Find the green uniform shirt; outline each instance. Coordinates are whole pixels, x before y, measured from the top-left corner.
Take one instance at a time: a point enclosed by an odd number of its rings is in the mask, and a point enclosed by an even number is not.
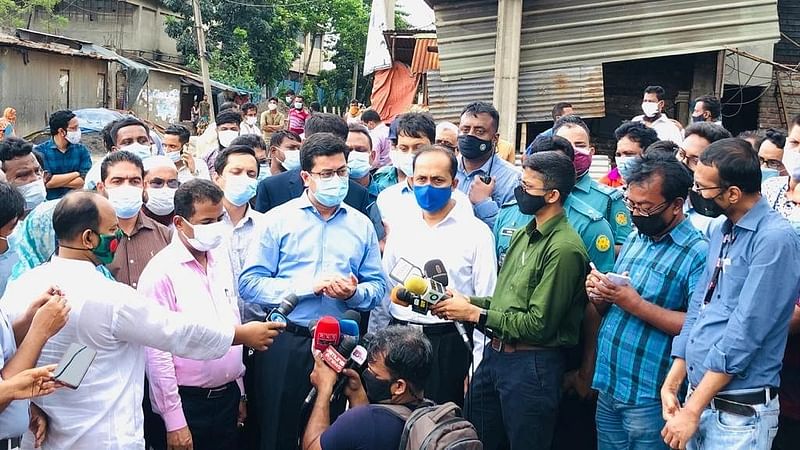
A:
[[[380,167],[373,175],[370,187],[370,192],[377,196],[381,192],[388,187],[398,183],[397,170],[391,165]]]
[[[588,257],[581,240],[562,213],[552,218],[537,228],[535,220],[514,233],[503,267],[499,273],[494,295],[490,297],[474,297],[470,299],[473,304],[488,310],[486,325],[494,334],[505,342],[514,343],[518,342],[546,347],[569,347],[577,344],[585,306],[587,301],[584,285],[588,270]]]
[[[568,222],[582,239],[590,259],[602,273],[613,271],[615,262],[613,235],[610,225],[597,211],[570,195],[564,203],[564,209]],[[518,207],[516,201],[512,201],[503,205],[497,218],[493,232],[495,237],[496,251],[499,266],[502,266],[514,232],[528,224],[533,216],[523,214]]]
[[[624,243],[632,231],[632,226],[630,213],[623,203],[623,198],[622,193],[618,190],[598,183],[587,174],[578,179],[574,188],[570,195],[575,197],[596,210],[607,220],[610,225],[614,235],[614,243],[620,245]]]

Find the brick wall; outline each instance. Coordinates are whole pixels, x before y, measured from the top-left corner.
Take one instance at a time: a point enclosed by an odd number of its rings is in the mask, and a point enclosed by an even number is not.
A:
[[[759,111],[758,124],[760,129],[773,128],[786,128],[784,113],[779,107],[778,96],[778,90],[775,81],[773,77],[773,81],[759,101]],[[780,82],[785,106],[789,120],[800,113],[800,74],[792,74],[779,70],[775,70],[774,74]]]

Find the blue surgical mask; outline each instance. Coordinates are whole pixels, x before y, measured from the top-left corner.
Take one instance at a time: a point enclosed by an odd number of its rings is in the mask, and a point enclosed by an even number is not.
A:
[[[138,157],[143,160],[152,156],[151,146],[138,143],[137,141],[133,143],[119,148],[119,150],[124,151],[130,152]]]
[[[257,179],[259,181],[260,181],[267,178],[271,175],[271,171],[269,163],[261,163],[259,166],[259,173]]]
[[[634,156],[618,156],[616,158],[617,168],[619,172],[623,179],[625,179],[631,174],[629,169],[631,164],[636,157]]]
[[[349,179],[346,177],[340,177],[336,175],[326,180],[319,178],[316,181],[317,190],[313,194],[317,201],[323,205],[330,208],[340,205],[348,193],[349,185]]]
[[[430,185],[426,185],[422,186],[414,186],[414,192],[417,203],[424,211],[432,213],[442,210],[447,204],[451,198],[452,190],[450,186],[442,187],[437,187]]]
[[[371,165],[369,161],[369,153],[352,151],[348,155],[348,166],[350,173],[350,178],[357,179],[365,177],[369,172],[371,168]]]
[[[776,169],[766,167],[762,167],[761,169],[762,177],[762,183],[766,181],[771,178],[779,176],[779,171]]]
[[[25,198],[25,211],[31,211],[45,200],[46,196],[46,188],[43,179],[38,179],[34,181],[17,187],[18,192]]]
[[[246,175],[238,175],[234,176],[226,176],[224,194],[226,199],[234,205],[238,207],[246,204],[249,200],[255,196],[257,185],[257,180]]]
[[[143,188],[125,184],[117,187],[110,188],[106,188],[106,193],[111,204],[115,211],[117,217],[121,219],[128,219],[132,218],[138,214],[143,204]]]
[[[299,169],[301,164],[300,163],[300,150],[284,150],[284,160],[279,162],[287,171]]]

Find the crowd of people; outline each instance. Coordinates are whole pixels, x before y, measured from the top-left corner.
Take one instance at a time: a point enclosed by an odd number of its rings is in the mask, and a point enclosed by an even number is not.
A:
[[[697,98],[687,126],[665,115],[665,90],[653,85],[643,91],[642,113],[616,128],[615,166],[601,181],[589,175],[596,151],[592,131],[572,105],[562,101],[553,107],[553,126],[534,138],[517,165],[513,145],[500,139],[498,110],[487,102],[465,104],[458,123],[439,122],[427,113],[405,113],[390,121],[354,100],[344,117],[306,110],[302,95],[271,98],[260,115],[256,105],[226,103],[192,146],[189,129],[177,124],[165,128],[159,153],[147,126],[131,116],[115,121],[102,130],[107,154],[95,162],[83,144],[78,120],[71,111],[54,111],[49,120],[51,139],[37,146],[7,133],[0,145],[0,449],[377,449],[404,448],[414,416],[453,403],[465,418],[466,448],[505,449],[791,449],[800,441],[800,191],[800,115],[784,130],[745,133],[735,138],[720,124],[720,101],[710,95]],[[74,344],[95,355],[78,386],[65,386],[63,375],[75,359],[62,359]],[[330,353],[343,352],[355,332],[343,369],[330,361]],[[209,119],[206,99],[196,106],[197,122]],[[358,364],[354,345],[364,346],[367,358]]]

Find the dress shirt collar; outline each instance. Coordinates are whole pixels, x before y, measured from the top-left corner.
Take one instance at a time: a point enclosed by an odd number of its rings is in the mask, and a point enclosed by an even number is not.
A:
[[[136,235],[142,228],[152,230],[156,228],[155,223],[151,218],[147,217],[141,209],[140,210],[137,215],[136,221],[132,233],[127,237],[132,237]]]
[[[526,227],[526,232],[531,239],[537,235],[544,237],[552,233],[561,223],[566,221],[565,213],[562,211],[545,222],[538,227],[535,216]]]
[[[248,204],[246,204],[247,209],[243,218],[239,223],[234,225],[229,214],[227,209],[224,210],[223,220],[227,223],[231,225],[236,229],[240,228],[244,226],[249,222],[255,225],[256,221],[257,221],[259,216],[257,212]]]
[[[199,264],[195,258],[180,238],[180,231],[176,229],[172,236],[172,240],[166,248],[171,250],[173,257],[173,261],[180,264],[185,264],[194,262],[195,264]],[[213,265],[214,259],[212,255],[213,251],[206,252],[207,264],[209,267]]]
[[[457,209],[457,205],[454,203],[452,208],[444,218],[434,225],[430,225],[425,221],[424,216],[424,212],[420,209],[418,218],[421,224],[431,229],[435,229],[446,226],[451,223],[456,224],[459,220],[459,215]],[[451,201],[456,202],[456,200],[451,197]]]
[[[734,225],[737,227],[753,231],[755,231],[759,224],[766,214],[773,210],[763,196],[761,196],[757,203]]]
[[[684,219],[667,234],[660,239],[657,240],[640,232],[639,235],[648,240],[655,242],[660,242],[667,238],[672,240],[676,244],[683,247],[688,246],[692,238],[693,231],[697,231],[695,227],[692,225],[691,221],[688,217],[684,217]]]
[[[591,190],[591,179],[587,171],[587,173],[577,179],[574,188],[584,193],[589,193]]]
[[[67,258],[61,257],[57,255],[53,255],[51,259],[51,263],[58,265],[63,265],[70,266],[76,269],[90,269],[95,272],[98,268],[92,263],[88,261]]]
[[[310,200],[309,196],[313,195],[310,190],[306,188],[302,195],[296,199],[296,206],[300,209],[310,209],[312,213],[313,213],[321,219],[323,218],[320,213]],[[343,201],[337,208],[335,212],[331,216],[328,220],[329,221],[341,213],[346,215],[346,205]]]
[[[467,173],[464,163],[464,159],[463,155],[459,157],[458,162],[458,171],[463,174],[467,176],[471,176],[477,173],[481,173],[488,174],[493,161],[495,158],[500,159],[495,152],[482,166],[476,169],[469,173]],[[502,164],[495,161],[494,166]]]

